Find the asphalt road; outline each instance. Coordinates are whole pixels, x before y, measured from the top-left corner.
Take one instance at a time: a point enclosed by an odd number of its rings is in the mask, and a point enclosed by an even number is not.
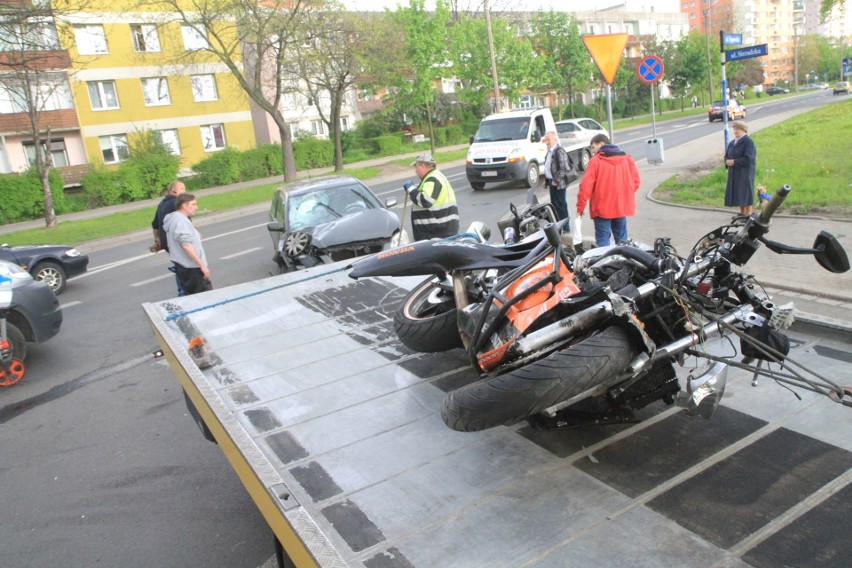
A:
[[[0,392],[0,565],[8,567],[39,566],[154,566],[257,567],[270,559],[272,535],[217,447],[203,439],[186,411],[179,386],[165,362],[151,357],[155,344],[139,305],[175,296],[174,280],[163,254],[151,255],[145,242],[124,243],[90,252],[90,273],[71,281],[61,299],[65,319],[61,334],[42,346],[31,346],[26,377],[21,383]],[[274,267],[264,211],[257,210],[203,225],[204,245],[211,262],[214,286],[218,288],[266,277]],[[525,191],[520,186],[496,185],[475,193],[464,180],[463,165],[444,169],[457,191],[463,227],[475,219],[488,222],[496,231],[496,220],[508,210],[508,202],[522,203]],[[721,125],[702,118],[657,124],[657,134],[669,148],[712,131],[719,131],[719,151],[723,142]],[[748,106],[749,117],[786,110],[789,105],[819,105],[832,95],[824,91],[781,101],[765,100]],[[650,125],[617,133],[616,143],[639,158],[653,131]],[[401,196],[400,185],[409,175],[372,186],[380,196]]]

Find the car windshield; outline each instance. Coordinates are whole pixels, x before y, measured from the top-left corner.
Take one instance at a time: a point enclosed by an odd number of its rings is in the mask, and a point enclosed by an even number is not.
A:
[[[315,191],[290,197],[288,204],[288,224],[291,231],[311,227],[380,207],[375,199],[363,185],[353,184],[329,188],[320,188]]]
[[[578,126],[572,123],[556,123],[557,133],[563,134],[572,132],[580,130]]]
[[[504,119],[490,120],[483,122],[480,126],[474,138],[474,142],[489,142],[526,139],[529,134],[530,119],[527,117],[514,117]]]

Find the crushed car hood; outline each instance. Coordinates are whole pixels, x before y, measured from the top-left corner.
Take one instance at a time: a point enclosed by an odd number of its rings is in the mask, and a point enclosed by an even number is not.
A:
[[[399,219],[397,215],[385,209],[372,209],[356,215],[347,216],[328,223],[318,225],[311,230],[313,246],[321,249],[350,243],[387,238],[391,237],[395,230],[399,229]]]

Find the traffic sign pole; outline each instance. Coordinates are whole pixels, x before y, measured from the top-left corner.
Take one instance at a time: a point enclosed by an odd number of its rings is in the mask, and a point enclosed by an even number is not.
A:
[[[727,93],[726,66],[726,56],[724,46],[724,39],[725,35],[724,31],[720,30],[721,73],[721,82],[723,106],[724,141],[724,146],[726,150],[729,141],[728,120],[728,109],[729,103]]]
[[[662,76],[664,69],[664,65],[661,59],[654,55],[646,55],[637,64],[636,71],[638,78],[644,83],[649,84],[651,93],[651,102],[652,128],[653,138],[647,141],[649,145],[646,153],[649,163],[662,163],[663,159],[663,149],[662,140],[657,140],[656,135],[655,84]]]

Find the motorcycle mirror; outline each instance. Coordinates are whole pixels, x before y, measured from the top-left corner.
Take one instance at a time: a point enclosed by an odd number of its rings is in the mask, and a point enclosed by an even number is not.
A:
[[[815,240],[813,248],[817,250],[814,255],[817,262],[825,269],[833,273],[843,273],[849,270],[850,266],[847,254],[841,245],[834,236],[825,231],[821,231]]]

